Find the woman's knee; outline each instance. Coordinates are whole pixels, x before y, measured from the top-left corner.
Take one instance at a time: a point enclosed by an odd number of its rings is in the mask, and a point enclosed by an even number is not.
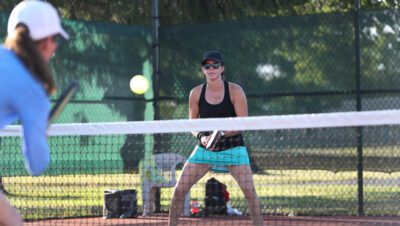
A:
[[[185,196],[189,189],[184,186],[179,185],[175,187],[174,192],[174,196],[177,198],[183,198]]]

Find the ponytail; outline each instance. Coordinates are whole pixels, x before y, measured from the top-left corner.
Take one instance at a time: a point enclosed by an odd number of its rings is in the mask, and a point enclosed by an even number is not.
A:
[[[4,46],[14,51],[19,58],[27,68],[37,80],[43,83],[44,87],[48,94],[54,93],[56,89],[55,83],[50,72],[48,65],[37,47],[37,44],[30,36],[28,27],[23,24],[19,24],[15,29],[14,35],[6,39]]]

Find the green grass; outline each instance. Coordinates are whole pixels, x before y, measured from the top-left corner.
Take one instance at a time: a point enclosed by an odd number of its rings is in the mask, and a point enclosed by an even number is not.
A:
[[[12,193],[8,197],[12,204],[18,208],[26,219],[54,218],[88,216],[102,216],[103,196],[105,190],[137,189],[138,206],[142,207],[140,181],[139,174],[103,174],[101,175],[74,175],[30,177],[7,177],[3,179],[7,190]],[[293,213],[297,215],[356,215],[358,207],[356,178],[357,172],[344,172],[336,173],[328,171],[308,170],[275,170],[253,175],[257,192],[262,202],[264,214],[282,214]],[[369,215],[400,215],[400,204],[396,201],[400,199],[400,188],[395,180],[400,180],[400,173],[387,173],[365,172],[363,177],[366,182],[364,189],[365,212]],[[246,211],[246,202],[237,184],[229,174],[219,174],[209,173],[194,186],[191,191],[191,198],[200,200],[201,205],[204,198],[206,181],[213,176],[227,185],[233,207]],[[164,210],[168,209],[173,190],[173,188],[162,188],[161,204]]]
[[[285,149],[285,152],[288,152],[292,154],[306,155],[310,155],[314,154],[324,156],[338,156],[336,157],[356,156],[357,152],[356,147],[344,147],[342,148],[307,148]],[[380,146],[378,147],[363,147],[363,157],[400,157],[400,149],[396,146]]]

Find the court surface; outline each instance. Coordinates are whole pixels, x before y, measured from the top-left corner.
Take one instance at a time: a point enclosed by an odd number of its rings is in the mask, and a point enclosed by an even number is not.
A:
[[[264,216],[264,225],[269,226],[334,226],[338,225],[345,226],[352,226],[363,225],[367,226],[380,225],[384,226],[395,225],[400,225],[400,217],[302,217],[296,216],[292,217],[282,216]],[[156,214],[158,215],[145,217],[139,216],[138,218],[126,219],[104,219],[100,217],[94,218],[63,219],[29,222],[25,222],[24,226],[53,226],[92,225],[129,226],[128,225],[168,225],[168,214]],[[211,217],[182,217],[180,221],[179,225],[201,225],[242,226],[248,226],[253,225],[248,217],[240,216],[228,217],[230,216],[213,216]]]

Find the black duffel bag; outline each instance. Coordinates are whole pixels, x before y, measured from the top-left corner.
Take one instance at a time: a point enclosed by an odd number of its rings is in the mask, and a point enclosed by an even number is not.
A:
[[[137,217],[137,205],[136,190],[108,190],[104,192],[104,195],[103,218],[133,218]]]

